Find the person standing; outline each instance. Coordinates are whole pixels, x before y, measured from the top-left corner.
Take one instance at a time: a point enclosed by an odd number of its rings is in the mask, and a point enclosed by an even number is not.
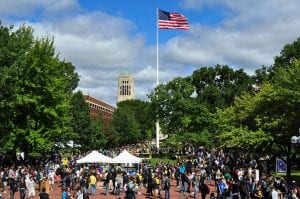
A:
[[[39,193],[39,199],[49,199],[49,195],[50,194],[46,193],[46,189],[44,186],[42,189],[42,192]]]
[[[28,197],[29,199],[34,197],[35,195],[35,183],[33,179],[33,176],[30,176],[28,180],[26,182],[26,186],[28,194]]]
[[[198,171],[197,170],[196,174],[195,174],[193,179],[192,182],[194,189],[194,199],[198,199],[199,188],[200,180],[200,172]]]
[[[84,197],[81,187],[77,187],[76,192],[76,198],[74,199],[83,199],[84,198],[83,195]]]
[[[206,195],[210,193],[210,189],[207,184],[206,185],[203,181],[203,184],[202,182],[199,188],[201,193],[202,199],[205,199],[206,197]]]
[[[3,187],[2,192],[5,193],[6,193],[6,189],[8,182],[8,178],[9,180],[8,176],[8,172],[7,168],[3,168],[5,169],[1,172]]]
[[[55,177],[55,174],[54,169],[52,169],[49,171],[48,178],[49,178],[50,190],[53,190],[54,181]]]
[[[62,190],[62,195],[61,199],[68,199],[68,193],[65,187],[63,187]]]
[[[105,193],[106,196],[109,195],[109,185],[110,177],[109,173],[107,173],[104,181]]]
[[[92,173],[90,176],[89,180],[89,184],[91,189],[91,193],[92,195],[96,195],[96,186],[97,180],[94,174]]]
[[[277,187],[274,185],[272,189],[271,194],[272,199],[281,199],[281,195]]]
[[[19,187],[21,188],[19,190],[20,194],[20,199],[25,199],[26,192],[26,188],[25,177],[22,177],[20,181]]]
[[[82,191],[84,195],[87,194],[87,189],[86,188],[88,183],[87,182],[87,177],[86,176],[82,177],[82,179],[80,181],[80,186]]]
[[[121,174],[117,174],[116,181],[116,194],[118,198],[120,195],[120,191],[122,183],[122,178]]]
[[[165,199],[170,199],[170,180],[168,176],[169,175],[165,175],[164,180],[164,187],[165,195]]]
[[[182,194],[184,198],[188,198],[189,197],[187,192],[188,184],[188,178],[185,170],[181,175],[182,187]]]
[[[180,186],[179,181],[180,183],[180,176],[181,178],[180,173],[180,165],[178,162],[177,165],[175,168],[175,174],[174,174],[176,181],[176,187],[179,188]]]
[[[17,177],[13,177],[15,178],[11,178],[10,181],[9,185],[10,189],[10,199],[14,199],[14,196],[15,192],[19,191],[18,190]]]
[[[44,176],[42,182],[41,180],[40,188],[41,188],[40,192],[42,192],[43,188],[45,188],[45,192],[49,194],[50,192],[50,186],[49,182],[48,177]]]

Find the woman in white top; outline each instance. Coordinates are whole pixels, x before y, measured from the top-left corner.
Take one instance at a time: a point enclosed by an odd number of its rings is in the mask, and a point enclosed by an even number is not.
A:
[[[32,176],[30,176],[30,178],[25,182],[26,184],[26,188],[28,193],[28,197],[29,199],[34,197],[35,195],[35,183]]]

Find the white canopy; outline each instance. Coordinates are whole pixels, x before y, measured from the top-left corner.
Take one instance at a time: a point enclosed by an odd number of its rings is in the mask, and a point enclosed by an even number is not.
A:
[[[130,163],[139,163],[143,160],[142,159],[135,156],[131,154],[126,150],[125,150],[119,154],[119,155],[114,158],[112,162],[115,163],[121,163],[125,164]]]
[[[102,154],[97,151],[93,150],[95,151],[93,151],[84,157],[78,160],[77,159],[77,163],[112,163],[112,158],[109,157]]]

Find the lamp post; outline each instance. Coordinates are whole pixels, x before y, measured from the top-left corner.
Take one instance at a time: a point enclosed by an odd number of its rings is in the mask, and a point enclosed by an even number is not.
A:
[[[295,160],[291,160],[297,157],[297,155],[298,149],[296,145],[300,144],[300,136],[293,136],[290,138],[291,146],[291,150],[295,151],[293,152],[295,153],[291,154],[291,158],[289,162],[290,164]],[[287,176],[288,180],[291,180],[291,165],[287,167],[289,167],[289,168],[287,172]],[[299,135],[300,133],[300,127],[299,129]]]
[[[291,142],[293,145],[300,144],[300,136],[296,136],[292,136],[291,138]],[[299,135],[300,135],[300,127],[299,129]]]
[[[291,139],[291,143],[295,145],[298,144],[300,144],[300,136],[292,136]]]

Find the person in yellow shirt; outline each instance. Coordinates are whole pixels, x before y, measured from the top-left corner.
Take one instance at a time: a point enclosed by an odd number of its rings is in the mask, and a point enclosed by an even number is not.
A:
[[[94,174],[91,174],[89,178],[89,187],[90,185],[91,193],[92,195],[96,195],[96,188],[97,180]]]
[[[44,188],[45,192],[49,194],[50,192],[50,184],[48,178],[49,177],[43,177],[43,179],[41,183],[40,191],[41,193]]]
[[[66,158],[64,158],[62,162],[63,165],[67,166],[68,164],[68,159]]]

